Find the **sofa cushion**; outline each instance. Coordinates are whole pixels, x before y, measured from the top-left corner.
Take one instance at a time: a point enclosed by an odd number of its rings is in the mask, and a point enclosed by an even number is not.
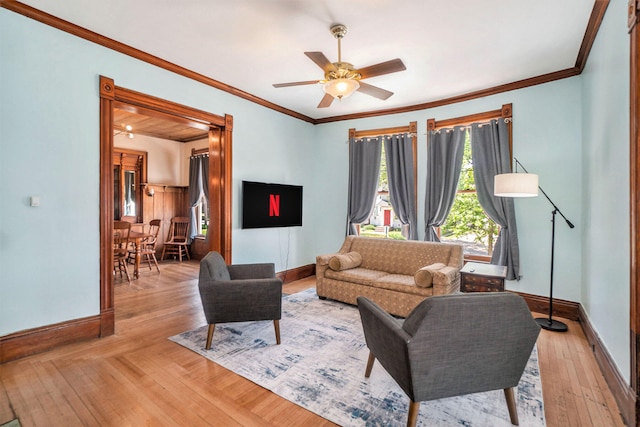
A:
[[[376,288],[394,291],[403,293],[420,295],[425,297],[433,295],[433,288],[422,288],[415,285],[413,276],[409,275],[393,274],[386,274],[374,281],[372,286]]]
[[[431,265],[423,267],[416,271],[414,278],[415,284],[419,287],[427,288],[433,286],[433,276],[435,272],[445,267],[445,264],[441,263],[436,263]]]
[[[339,271],[353,268],[358,267],[362,263],[362,259],[361,255],[357,252],[347,252],[349,253],[335,255],[329,259],[329,265],[330,268],[335,271]]]
[[[443,263],[450,265],[452,249],[457,245],[444,243],[413,241],[405,241],[386,239],[359,237],[352,240],[348,251],[355,251],[362,255],[362,262],[361,267],[373,270],[382,271],[392,274],[401,274],[413,276],[418,269],[436,263]],[[460,269],[463,263],[460,258]]]
[[[325,277],[346,282],[350,282],[368,286],[370,286],[379,278],[388,274],[385,272],[367,269],[360,267],[338,271],[327,269],[325,273]]]

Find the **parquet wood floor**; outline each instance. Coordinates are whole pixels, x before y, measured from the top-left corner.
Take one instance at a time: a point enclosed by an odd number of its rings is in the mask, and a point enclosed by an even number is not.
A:
[[[48,352],[0,365],[0,425],[18,417],[23,426],[330,426],[330,422],[283,399],[239,376],[170,341],[166,337],[205,325],[197,288],[198,263],[192,262],[161,262],[161,274],[141,268],[141,278],[130,285],[126,282],[116,284],[116,333],[109,337],[71,344]],[[616,404],[599,370],[580,327],[576,322],[567,321],[570,331],[563,335],[542,330],[538,343],[547,426],[623,426]],[[284,285],[284,292],[293,293],[315,286],[315,278],[311,277]]]

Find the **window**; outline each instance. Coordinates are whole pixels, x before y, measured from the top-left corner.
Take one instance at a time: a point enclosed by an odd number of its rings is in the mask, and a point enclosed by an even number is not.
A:
[[[120,219],[124,217],[130,217],[134,218],[134,222],[142,222],[143,215],[142,208],[142,193],[141,188],[142,184],[147,182],[147,152],[121,148],[114,148],[113,152],[114,188],[114,219]]]
[[[417,122],[410,122],[408,126],[360,131],[349,129],[349,139],[351,144],[366,144],[369,139],[380,139],[381,146],[380,155],[380,170],[377,178],[371,173],[357,184],[350,176],[350,191],[354,194],[366,193],[368,198],[357,201],[357,206],[351,206],[352,211],[348,212],[350,232],[366,236],[398,239],[417,238],[417,212],[415,208],[417,204],[416,196],[417,180],[417,145],[416,140]],[[387,159],[384,140],[389,141],[393,149],[390,157],[395,169],[394,177],[404,176],[397,179],[401,182],[414,182],[413,190],[393,188],[394,198],[398,204],[395,208],[391,206],[387,168]],[[373,161],[371,157],[363,163],[362,150],[354,145],[350,145],[350,150],[354,149],[357,155],[350,155],[350,171],[366,168]],[[369,217],[364,216],[370,212],[369,207],[373,209]],[[393,145],[397,143],[404,145]]]
[[[466,129],[462,165],[456,196],[450,211],[447,217],[438,230],[438,234],[441,241],[458,243],[464,246],[465,259],[490,262],[494,246],[499,234],[500,227],[487,217],[477,198],[473,172],[474,167],[472,158],[471,133],[469,128]],[[500,110],[495,110],[463,117],[438,121],[430,118],[427,122],[427,131],[433,131],[440,129],[486,122],[494,119],[503,118],[510,123],[512,115],[512,104],[504,104]],[[512,154],[511,128],[509,124],[509,140],[510,154]]]
[[[469,259],[490,260],[493,251],[493,247],[501,228],[487,217],[478,200],[475,187],[470,135],[468,128],[466,132],[462,167],[455,201],[444,224],[440,228],[440,241],[462,244],[464,249],[465,258]]]
[[[392,238],[398,240],[407,240],[402,234],[402,224],[396,215],[390,201],[385,148],[383,143],[381,149],[380,171],[378,181],[377,192],[372,213],[366,223],[360,226],[360,235],[369,237]]]
[[[207,207],[207,203],[206,198],[202,197],[198,203],[195,208],[196,214],[196,228],[197,226],[196,235],[199,236],[206,236],[208,230],[209,218],[207,214],[209,211]]]

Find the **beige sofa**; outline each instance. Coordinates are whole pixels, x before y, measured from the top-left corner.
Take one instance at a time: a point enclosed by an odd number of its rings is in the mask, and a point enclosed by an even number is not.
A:
[[[316,283],[317,293],[320,298],[328,298],[356,305],[357,296],[365,296],[374,301],[391,314],[406,317],[412,309],[427,297],[452,293],[459,291],[460,281],[460,270],[463,265],[463,249],[461,245],[418,241],[403,241],[388,239],[348,236],[338,253],[316,256]]]

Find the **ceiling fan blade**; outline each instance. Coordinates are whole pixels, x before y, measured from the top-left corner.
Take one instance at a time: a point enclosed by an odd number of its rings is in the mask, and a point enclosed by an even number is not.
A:
[[[360,81],[358,91],[365,94],[384,100],[388,99],[394,93],[386,90]]]
[[[330,106],[333,101],[333,96],[327,93],[326,93],[318,105],[317,108],[326,108]]]
[[[304,52],[306,56],[307,56],[322,69],[326,72],[330,71],[334,71],[337,69],[322,52]]]
[[[293,82],[285,83],[273,84],[273,87],[277,88],[295,86],[316,84],[320,82],[318,80],[314,80],[312,81],[307,81]]]
[[[394,59],[389,61],[384,62],[359,69],[358,71],[361,75],[362,80],[363,79],[377,76],[396,72],[406,70],[406,67],[403,62],[399,59]]]

